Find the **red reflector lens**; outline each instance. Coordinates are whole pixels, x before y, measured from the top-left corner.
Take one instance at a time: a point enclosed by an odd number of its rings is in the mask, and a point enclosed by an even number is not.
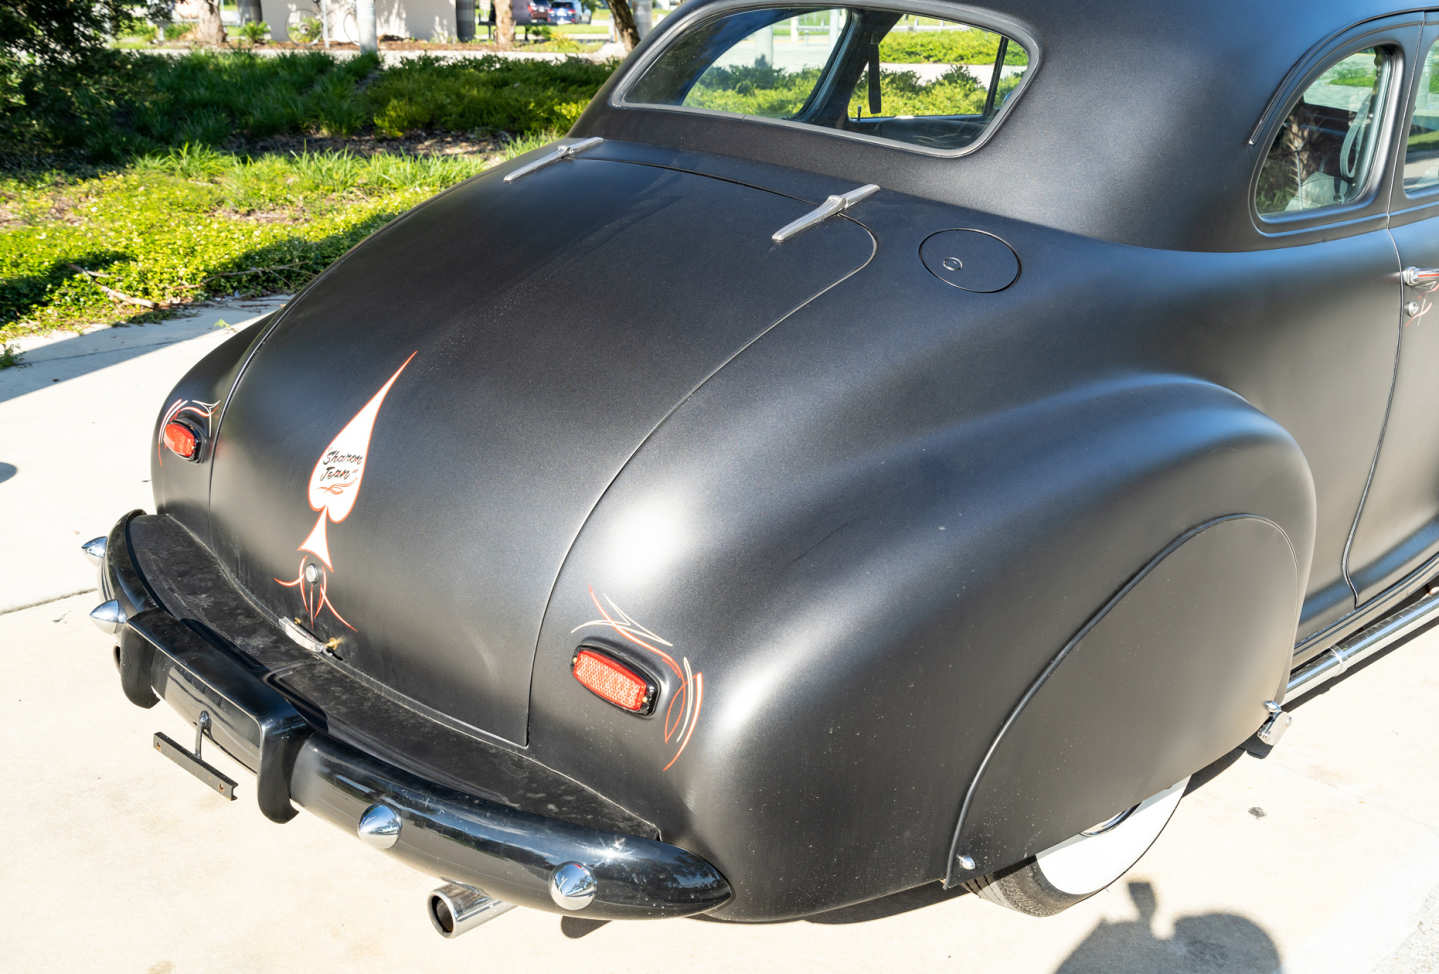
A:
[[[199,443],[196,433],[189,427],[184,424],[172,421],[166,424],[163,431],[164,443],[170,451],[184,459],[190,460],[195,459],[198,453]]]
[[[573,672],[576,679],[589,690],[615,706],[633,713],[648,714],[653,708],[655,687],[646,677],[609,656],[588,648],[580,648],[574,657]]]

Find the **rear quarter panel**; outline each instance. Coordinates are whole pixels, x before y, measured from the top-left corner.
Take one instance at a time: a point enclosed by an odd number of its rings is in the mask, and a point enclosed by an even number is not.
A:
[[[1275,524],[1289,548],[1276,619],[1258,634],[1259,673],[1283,674],[1314,547],[1316,500],[1309,465],[1291,433],[1220,378],[1244,378],[1229,303],[1254,270],[1232,256],[1183,255],[1116,248],[948,212],[949,225],[988,228],[1015,242],[1026,268],[1018,284],[999,294],[962,293],[931,278],[914,253],[929,229],[910,209],[906,225],[869,222],[881,242],[875,264],[786,321],[703,386],[657,430],[610,488],[567,558],[542,629],[532,692],[532,742],[537,755],[656,820],[665,836],[713,860],[737,890],[722,915],[741,919],[804,915],[943,877],[962,799],[1001,726],[1047,663],[1135,573],[1189,529],[1229,514],[1252,514]],[[703,676],[703,707],[679,757],[662,717],[684,680],[664,686],[658,719],[643,723],[593,699],[569,676],[570,653],[583,635],[606,635],[594,598],[640,622],[669,656]],[[1163,653],[1203,653],[1205,631],[1176,632]],[[1215,759],[1239,741],[1217,735],[1183,757]],[[1256,728],[1272,683],[1247,687]],[[1059,809],[1047,827],[1080,830]],[[1147,769],[1177,780],[1198,767]],[[1263,368],[1251,365],[1252,386],[1263,392]]]

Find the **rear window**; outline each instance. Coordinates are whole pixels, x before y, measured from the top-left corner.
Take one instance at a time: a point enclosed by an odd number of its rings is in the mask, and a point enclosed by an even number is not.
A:
[[[785,7],[742,10],[705,19],[680,30],[641,68],[637,78],[621,91],[621,104],[723,114],[812,126],[944,152],[960,151],[975,144],[1000,117],[1021,86],[1030,67],[1030,53],[1018,41],[994,31],[962,22],[871,7]]]

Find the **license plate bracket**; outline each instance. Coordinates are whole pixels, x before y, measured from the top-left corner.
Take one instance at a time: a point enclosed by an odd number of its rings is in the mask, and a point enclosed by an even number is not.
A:
[[[208,712],[202,712],[196,727],[196,740],[194,752],[190,751],[162,732],[155,732],[152,745],[161,754],[185,770],[212,790],[231,801],[236,800],[236,782],[202,758],[200,751],[209,720]]]

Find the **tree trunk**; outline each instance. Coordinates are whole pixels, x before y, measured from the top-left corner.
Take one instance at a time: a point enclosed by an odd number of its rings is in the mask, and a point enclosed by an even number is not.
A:
[[[196,42],[203,45],[222,45],[225,40],[225,33],[221,19],[219,0],[201,0],[198,4],[199,12],[198,22],[193,35]]]
[[[495,31],[497,44],[504,49],[513,46],[515,39],[515,26],[512,0],[491,0],[495,5]]]
[[[633,13],[627,0],[609,0],[609,5],[618,38],[627,52],[633,50],[640,40]]]

